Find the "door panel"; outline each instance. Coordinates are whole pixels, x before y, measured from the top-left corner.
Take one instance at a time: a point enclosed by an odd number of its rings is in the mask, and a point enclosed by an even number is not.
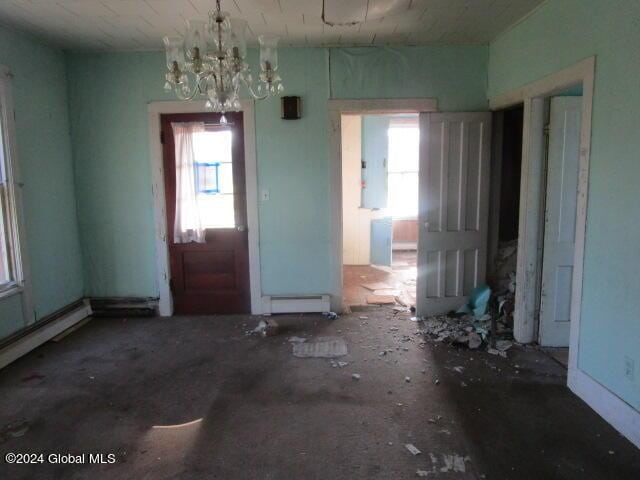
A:
[[[228,175],[228,162],[217,169],[216,183],[231,179],[232,185],[234,227],[206,228],[205,243],[174,243],[172,236],[168,239],[170,260],[171,284],[175,314],[221,314],[250,312],[250,300],[248,254],[248,233],[246,227],[246,207],[243,120],[242,113],[226,114],[229,124],[225,127],[219,126],[220,114],[210,113],[161,115],[161,125],[164,142],[163,149],[166,203],[168,232],[172,232],[175,217],[176,201],[175,148],[171,122],[182,122],[204,121],[208,126],[207,131],[231,130],[231,176]],[[221,182],[214,192],[198,187],[208,197],[203,197],[202,204],[211,208],[230,203],[217,201],[225,192]],[[195,181],[203,181],[202,176]]]
[[[441,314],[458,308],[466,302],[472,289],[484,283],[486,271],[490,144],[490,113],[453,113],[431,114],[420,114],[420,178],[417,306],[419,315]]]
[[[581,116],[582,97],[556,97],[551,99],[549,131],[548,166],[545,211],[545,225],[542,276],[539,343],[545,346],[565,347],[569,345],[572,283],[575,249],[575,240],[580,144]]]
[[[362,208],[379,209],[387,207],[388,188],[387,184],[388,174],[388,133],[390,117],[377,115],[362,115],[362,132],[361,136],[362,146],[362,158],[364,163],[362,169],[362,179],[364,183],[362,190]]]

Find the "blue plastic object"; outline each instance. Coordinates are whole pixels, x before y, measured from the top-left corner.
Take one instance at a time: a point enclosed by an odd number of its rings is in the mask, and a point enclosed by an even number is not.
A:
[[[472,314],[478,319],[486,314],[488,305],[491,295],[491,289],[485,285],[473,289],[470,295],[468,303],[460,308],[456,313],[467,314]]]

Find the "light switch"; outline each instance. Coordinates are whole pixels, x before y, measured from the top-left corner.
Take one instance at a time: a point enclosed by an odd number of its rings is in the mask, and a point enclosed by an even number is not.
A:
[[[270,193],[269,189],[262,189],[261,194],[261,200],[264,201],[269,201],[270,199]]]

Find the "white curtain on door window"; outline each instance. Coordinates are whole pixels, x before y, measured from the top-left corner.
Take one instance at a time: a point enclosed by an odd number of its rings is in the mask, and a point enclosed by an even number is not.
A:
[[[205,126],[203,122],[190,122],[186,123],[172,123],[175,146],[176,190],[176,207],[174,229],[174,243],[187,243],[192,242],[205,243],[205,230],[202,226],[198,207],[195,177],[196,173],[194,145],[194,136],[205,131]]]

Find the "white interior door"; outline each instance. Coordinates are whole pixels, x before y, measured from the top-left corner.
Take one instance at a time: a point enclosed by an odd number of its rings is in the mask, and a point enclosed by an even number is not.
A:
[[[550,113],[545,220],[539,338],[540,345],[561,347],[569,345],[572,282],[575,251],[575,238],[579,165],[582,97],[556,97],[551,99]]]
[[[420,115],[419,227],[418,255],[417,308],[420,316],[440,314],[457,309],[467,301],[469,293],[474,287],[484,284],[486,271],[491,123],[491,113],[424,113]]]

